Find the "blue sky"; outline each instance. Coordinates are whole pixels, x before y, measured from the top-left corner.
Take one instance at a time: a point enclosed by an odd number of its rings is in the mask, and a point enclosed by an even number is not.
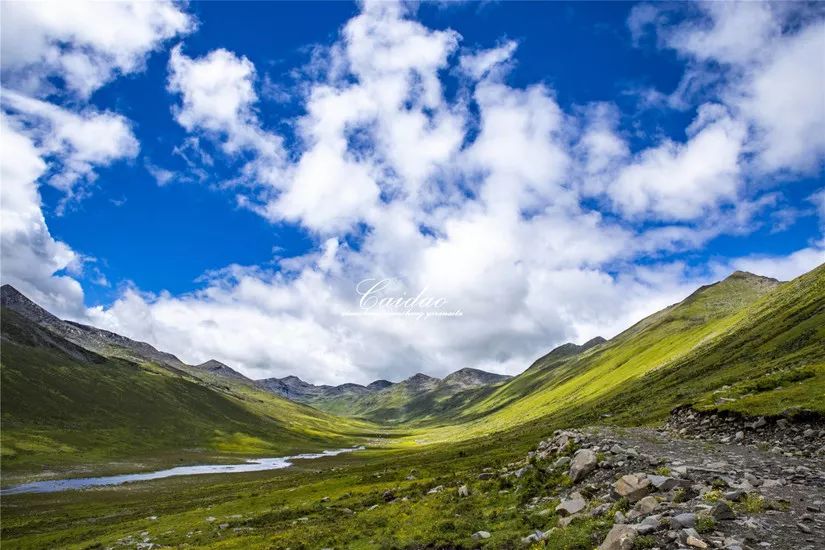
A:
[[[312,381],[395,379],[420,370],[439,375],[467,365],[514,373],[551,345],[613,332],[739,267],[789,279],[823,262],[825,77],[823,9],[805,4],[460,3],[419,5],[274,2],[215,2],[132,4],[123,1],[94,16],[84,2],[73,5],[57,22],[37,8],[3,4],[3,129],[11,143],[4,158],[4,214],[10,215],[3,231],[3,279],[63,315],[98,324],[156,344],[193,362],[216,357],[253,376],[286,375],[301,367]],[[354,285],[365,277],[396,277],[410,296],[425,287],[466,312],[462,320],[419,323],[342,319],[341,311],[358,305]],[[228,343],[216,333],[253,334]]]

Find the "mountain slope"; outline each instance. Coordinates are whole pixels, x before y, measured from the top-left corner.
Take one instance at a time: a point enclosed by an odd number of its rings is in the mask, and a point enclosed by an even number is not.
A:
[[[111,357],[86,349],[50,329],[67,330],[56,318],[4,288],[10,308],[2,307],[2,356],[0,362],[2,413],[2,466],[5,480],[9,474],[53,468],[64,469],[83,464],[95,464],[109,470],[134,470],[167,464],[236,454],[277,456],[302,451],[351,445],[373,432],[365,423],[334,418],[312,408],[285,400],[255,387],[244,379],[225,376],[226,366],[209,363],[200,369],[182,364],[180,369],[149,361],[138,362],[121,358],[122,349],[114,349]],[[109,462],[126,459],[141,463],[113,465]],[[105,336],[108,343],[122,336]],[[205,380],[189,371],[193,371],[215,381]],[[99,341],[92,341],[95,349],[100,350]]]
[[[403,381],[367,394],[320,398],[307,401],[314,406],[329,413],[391,424],[416,423],[426,423],[436,419],[445,419],[453,412],[492,392],[496,386],[511,377],[465,367],[441,379],[418,373]]]
[[[647,317],[611,340],[575,356],[539,363],[484,398],[469,404],[440,429],[428,433],[432,440],[464,438],[487,434],[548,415],[572,423],[607,421],[630,424],[661,419],[675,406],[688,403],[714,403],[714,392],[728,385],[742,396],[720,406],[745,412],[779,413],[786,405],[825,411],[825,405],[814,393],[825,394],[823,367],[825,350],[825,267],[821,266],[788,284],[738,271],[720,283],[701,288],[683,301]],[[755,387],[773,384],[776,377],[782,389],[762,397],[752,393]],[[780,392],[789,394],[783,405]]]

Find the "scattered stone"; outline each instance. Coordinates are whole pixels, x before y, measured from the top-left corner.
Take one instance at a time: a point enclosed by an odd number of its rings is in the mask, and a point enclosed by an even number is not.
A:
[[[602,543],[599,547],[599,550],[632,550],[638,532],[631,526],[619,524],[615,524],[611,529]]]
[[[487,480],[491,479],[495,477],[493,473],[488,472],[484,472],[484,473],[479,474],[477,478],[480,480]]]
[[[631,503],[636,502],[648,494],[651,489],[651,482],[644,475],[626,474],[614,483],[614,491],[621,497],[626,497]]]
[[[570,457],[564,456],[557,458],[553,465],[553,468],[561,468],[567,466],[571,461]]]
[[[461,497],[468,497],[470,493],[467,485],[462,485],[462,486],[458,488],[458,496]]]
[[[394,493],[392,490],[388,490],[383,493],[383,500],[386,502],[390,502],[394,500],[396,498]]]
[[[585,500],[580,493],[576,492],[571,494],[570,498],[563,500],[555,509],[556,512],[563,517],[579,513],[585,509],[587,504]]]
[[[640,500],[636,503],[635,510],[641,513],[646,515],[651,513],[655,510],[659,503],[655,497],[651,496],[646,496]]]
[[[707,549],[709,545],[702,540],[690,534],[685,541],[687,545],[696,548]]]
[[[796,525],[799,530],[803,533],[807,534],[811,534],[812,532],[811,528],[804,524],[805,523],[797,522]]]
[[[736,515],[729,505],[723,501],[718,501],[713,507],[710,512],[711,517],[716,520],[732,520],[736,518]]]
[[[535,532],[521,539],[523,544],[529,544],[543,540],[545,537],[545,533],[537,529]]]
[[[691,528],[695,527],[696,521],[696,514],[692,513],[681,513],[671,518],[671,526],[675,528]]]
[[[648,478],[655,489],[662,492],[666,492],[671,490],[679,485],[679,481],[671,477],[664,476],[658,475],[649,475]]]
[[[427,494],[435,494],[439,493],[443,490],[443,486],[441,485],[439,485],[429,490]]]
[[[487,539],[491,537],[491,533],[490,533],[486,531],[478,531],[474,533],[473,532],[472,537],[473,539],[478,540]]]
[[[574,454],[570,467],[569,476],[574,483],[579,481],[585,477],[597,467],[597,458],[595,453],[589,449],[580,449]]]
[[[532,469],[532,465],[527,465],[515,471],[514,474],[516,478],[520,478],[524,476],[526,473]]]

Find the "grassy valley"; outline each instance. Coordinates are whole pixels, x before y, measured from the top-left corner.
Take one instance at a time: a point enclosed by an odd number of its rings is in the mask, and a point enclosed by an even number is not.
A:
[[[3,476],[54,470],[65,476],[69,469],[82,467],[102,472],[180,462],[262,455],[278,456],[296,451],[367,443],[366,451],[297,463],[287,470],[225,475],[191,476],[96,490],[4,496],[2,540],[9,548],[137,546],[147,540],[163,546],[225,548],[521,548],[525,533],[558,525],[563,517],[553,510],[573,485],[564,470],[550,468],[553,459],[516,477],[514,469],[535,464],[523,456],[560,427],[611,425],[615,438],[627,427],[660,425],[675,407],[691,406],[698,411],[806,418],[825,416],[825,265],[787,283],[738,272],[643,320],[612,339],[558,348],[514,378],[478,385],[440,381],[421,376],[373,391],[324,399],[323,410],[281,398],[248,381],[220,374],[225,366],[215,365],[210,374],[99,354],[62,339],[14,312],[3,310]],[[580,517],[541,541],[544,547],[593,549],[613,526],[613,513],[628,505],[616,500],[605,516]],[[493,533],[488,540],[471,537],[481,530]],[[570,444],[563,452],[572,457],[578,446]],[[587,493],[596,507],[600,495]],[[467,497],[456,493],[466,484]]]

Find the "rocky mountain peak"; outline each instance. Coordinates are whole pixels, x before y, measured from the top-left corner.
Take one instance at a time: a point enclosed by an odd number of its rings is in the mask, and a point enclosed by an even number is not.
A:
[[[4,284],[0,289],[0,302],[3,307],[14,311],[24,317],[39,324],[52,324],[60,322],[60,319],[55,316],[29,299],[10,284]]]
[[[240,380],[248,380],[248,378],[242,374],[228,366],[216,360],[213,359],[194,367],[200,370],[207,371],[221,376],[228,377]]]
[[[456,385],[464,387],[470,387],[486,385],[500,382],[510,378],[510,376],[492,373],[478,369],[470,368],[463,368],[452,373],[443,379],[442,384],[449,385]]]

